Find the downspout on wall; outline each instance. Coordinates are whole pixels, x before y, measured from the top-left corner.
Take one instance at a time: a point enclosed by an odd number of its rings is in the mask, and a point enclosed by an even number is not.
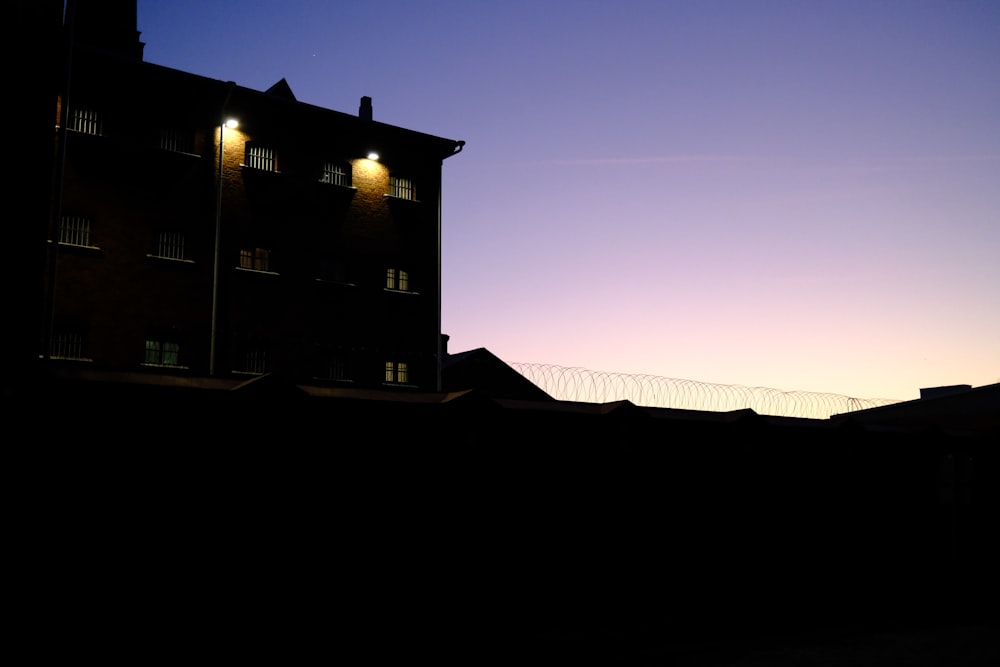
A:
[[[443,361],[446,348],[446,338],[442,333],[442,283],[443,279],[442,262],[443,245],[442,240],[442,223],[443,177],[438,194],[437,229],[437,311],[437,328],[438,336],[436,360],[436,376],[435,391],[440,393],[443,387],[442,372]],[[441,170],[443,174],[443,160],[458,154],[464,149],[465,141],[461,140],[455,142],[452,148],[452,152],[442,158]]]

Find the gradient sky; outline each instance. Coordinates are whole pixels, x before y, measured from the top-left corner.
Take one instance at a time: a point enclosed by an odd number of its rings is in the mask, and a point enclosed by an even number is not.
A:
[[[262,90],[285,78],[299,101],[356,114],[361,96],[372,96],[375,120],[468,143],[462,153],[444,162],[443,325],[452,352],[484,347],[507,362],[579,367],[599,371],[871,398],[913,399],[922,387],[1000,382],[1000,2],[993,0],[562,0],[457,0],[334,2],[322,0],[138,0],[138,20],[146,61]]]

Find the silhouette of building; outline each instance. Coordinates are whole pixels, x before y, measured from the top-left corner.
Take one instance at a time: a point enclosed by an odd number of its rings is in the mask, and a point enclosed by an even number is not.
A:
[[[271,372],[299,382],[436,391],[441,388],[441,177],[444,160],[461,151],[465,143],[375,121],[370,97],[362,97],[357,115],[329,110],[298,101],[284,78],[264,92],[144,62],[134,0],[69,1],[62,30],[65,69],[57,73],[52,195],[44,267],[44,292],[39,355],[58,364],[95,370],[245,380]]]

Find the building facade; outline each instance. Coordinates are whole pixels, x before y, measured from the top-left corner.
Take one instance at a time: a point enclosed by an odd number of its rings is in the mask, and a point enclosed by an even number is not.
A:
[[[68,3],[64,29],[67,59],[56,92],[52,201],[46,250],[40,356],[50,363],[108,370],[246,379],[269,373],[306,383],[441,390],[441,178],[444,160],[462,150],[464,143],[374,121],[370,97],[362,97],[357,115],[299,103],[284,79],[264,92],[144,62],[133,1]]]

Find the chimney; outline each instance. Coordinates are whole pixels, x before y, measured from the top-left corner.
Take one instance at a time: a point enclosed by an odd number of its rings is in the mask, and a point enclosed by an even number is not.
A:
[[[362,96],[359,111],[359,117],[363,120],[372,121],[372,99],[368,96]]]

